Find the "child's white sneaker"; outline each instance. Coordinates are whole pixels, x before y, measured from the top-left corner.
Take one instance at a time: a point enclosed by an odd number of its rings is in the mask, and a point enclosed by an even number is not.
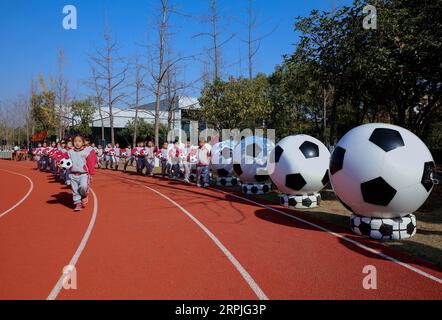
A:
[[[201,187],[201,183],[200,185],[198,182],[197,187]]]
[[[190,183],[189,179],[185,178],[183,181],[186,183]]]

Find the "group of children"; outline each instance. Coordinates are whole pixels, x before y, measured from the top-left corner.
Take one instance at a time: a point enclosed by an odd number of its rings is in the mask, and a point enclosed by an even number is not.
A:
[[[124,164],[123,172],[127,172],[127,166],[135,164],[137,173],[146,176],[153,176],[156,158],[161,166],[161,177],[183,178],[188,184],[193,173],[198,187],[208,187],[210,179],[209,173],[210,157],[211,159],[210,146],[202,138],[196,146],[192,146],[189,140],[184,145],[178,142],[172,143],[164,143],[162,148],[157,148],[151,140],[146,145],[142,142],[138,142],[136,147],[132,148],[130,145],[121,149],[118,143],[113,146],[109,144],[105,146],[92,144],[80,135],[76,135],[72,139],[65,141],[39,144],[32,152],[37,164],[37,170],[52,172],[61,182],[71,186],[75,211],[81,211],[87,204],[91,177],[95,172],[95,168],[103,168],[118,171],[120,164]],[[69,167],[65,166],[65,162],[69,162]]]
[[[54,142],[48,145],[46,143],[40,144],[33,151],[37,164],[37,170],[44,171],[50,170],[58,179],[66,184],[71,186],[73,196],[74,210],[79,212],[87,205],[90,185],[91,181],[91,177],[95,172],[95,168],[97,164],[97,156],[95,151],[81,135],[77,135],[68,141]],[[67,161],[70,166],[63,166]]]

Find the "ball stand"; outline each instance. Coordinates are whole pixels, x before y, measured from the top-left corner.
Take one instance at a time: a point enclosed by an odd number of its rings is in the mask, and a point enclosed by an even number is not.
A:
[[[190,173],[189,177],[189,181],[192,182],[196,182],[197,178],[197,174],[195,169],[195,172]],[[212,178],[212,174],[210,173],[209,172],[209,176],[210,180]]]
[[[291,209],[305,209],[314,208],[319,206],[321,201],[321,197],[320,193],[308,193],[310,194],[294,195],[280,194],[280,204],[285,207]]]
[[[237,177],[231,176],[222,177],[218,176],[217,178],[216,176],[216,185],[219,186],[228,187],[235,186],[239,185],[239,181]]]
[[[192,182],[196,182],[197,174],[192,172],[189,176],[189,181]]]
[[[411,214],[396,218],[374,218],[364,217],[353,213],[351,217],[351,229],[355,234],[378,240],[399,240],[409,238],[415,235],[416,231],[416,219],[415,215]]]
[[[271,191],[272,189],[272,184],[270,183],[250,183],[246,184],[242,184],[242,189],[243,193],[247,194],[256,195],[260,195],[265,194]]]

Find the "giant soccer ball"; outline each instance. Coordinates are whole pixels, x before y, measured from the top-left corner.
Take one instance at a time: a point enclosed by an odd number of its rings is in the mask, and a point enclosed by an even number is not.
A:
[[[274,147],[274,143],[270,140],[264,137],[256,136],[249,136],[239,142],[235,147],[233,151],[233,170],[243,184],[254,184],[267,182],[269,178],[267,170],[267,160]]]
[[[347,209],[360,216],[378,218],[395,218],[405,216],[415,211],[425,202],[433,187],[432,175],[435,165],[430,152],[423,142],[416,135],[401,127],[389,124],[375,123],[359,126],[349,131],[338,143],[331,157],[330,166],[330,173],[331,183],[338,198]]]
[[[274,149],[272,155],[269,159],[268,170],[271,180],[277,187],[281,193],[289,195],[298,195],[315,193],[321,190],[329,181],[328,169],[330,158],[330,153],[324,144],[320,141],[310,136],[301,134],[287,137],[281,140]]]
[[[215,144],[212,148],[211,153],[211,163],[212,171],[216,173],[218,177],[224,177],[231,176],[233,171],[233,152],[235,145],[234,141],[227,140]]]

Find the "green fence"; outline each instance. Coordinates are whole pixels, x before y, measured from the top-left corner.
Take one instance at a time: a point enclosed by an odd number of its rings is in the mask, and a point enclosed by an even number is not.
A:
[[[0,151],[0,159],[6,159],[11,160],[12,158],[13,152],[11,151]]]

